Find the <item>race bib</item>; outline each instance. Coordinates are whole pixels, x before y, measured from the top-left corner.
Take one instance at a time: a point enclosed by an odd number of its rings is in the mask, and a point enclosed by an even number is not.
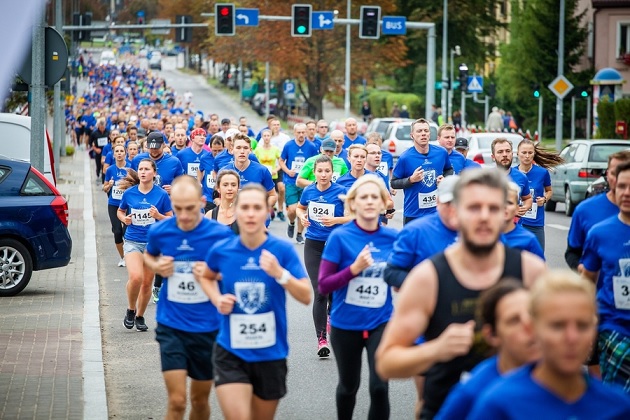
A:
[[[340,176],[340,174],[335,172],[334,172],[332,176],[332,182],[336,182]]]
[[[231,347],[234,349],[257,349],[270,347],[276,345],[276,325],[274,312],[259,314],[230,314],[230,333]]]
[[[199,162],[195,162],[193,163],[188,163],[187,166],[187,174],[191,176],[196,178],[199,170],[200,164]]]
[[[389,170],[387,162],[381,162],[377,169],[378,171],[379,172],[385,176],[387,176],[389,175],[388,170]]]
[[[618,309],[626,310],[630,310],[630,277],[613,276],[613,288],[615,307]]]
[[[194,278],[192,273],[193,263],[188,261],[184,262],[174,262],[174,274],[167,279],[167,299],[172,302],[190,304],[208,302],[209,299],[202,289],[200,285]]]
[[[418,196],[419,208],[421,209],[425,209],[432,208],[437,206],[437,191],[434,191],[430,193],[419,193]]]
[[[212,189],[214,189],[216,182],[216,181],[212,175],[212,173],[210,173],[206,175],[206,184],[207,188]]]
[[[522,217],[528,219],[536,219],[538,206],[536,200],[535,192],[534,189],[530,189],[530,193],[533,201],[532,206]]]
[[[106,145],[108,141],[108,138],[106,137],[99,137],[101,138],[97,138],[97,145],[98,147],[102,147]]]
[[[155,223],[155,219],[150,215],[150,209],[131,209],[132,225],[139,226],[147,226]]]
[[[309,202],[308,211],[309,218],[317,222],[321,222],[325,218],[334,216],[335,208],[335,204],[321,203],[311,201]]]
[[[111,191],[111,195],[112,199],[121,200],[124,190],[120,188],[114,184],[112,187]]]
[[[356,277],[349,282],[346,296],[345,303],[357,306],[371,308],[380,308],[386,303],[388,285],[384,281],[382,277]]]
[[[295,160],[293,162],[292,161],[291,170],[296,172],[299,173],[303,167],[304,165],[304,161],[299,161]]]

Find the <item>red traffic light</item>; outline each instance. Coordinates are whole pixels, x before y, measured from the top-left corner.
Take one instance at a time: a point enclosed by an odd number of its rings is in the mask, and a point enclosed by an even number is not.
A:
[[[220,8],[220,14],[223,16],[227,16],[229,13],[229,8],[227,7],[224,7]]]

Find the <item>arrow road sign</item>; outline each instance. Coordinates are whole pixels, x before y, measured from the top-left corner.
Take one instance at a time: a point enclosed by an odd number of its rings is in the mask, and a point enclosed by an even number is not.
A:
[[[237,26],[259,26],[259,9],[249,8],[235,8],[236,17],[235,21]]]
[[[467,91],[470,93],[482,93],[483,91],[483,77],[481,76],[469,76],[468,79]]]
[[[333,29],[334,25],[334,20],[333,22],[334,14],[332,11],[326,11],[322,12],[312,12],[312,23],[311,25],[313,30],[328,30]]]
[[[385,35],[406,35],[406,18],[402,16],[383,16],[382,21],[382,33]]]

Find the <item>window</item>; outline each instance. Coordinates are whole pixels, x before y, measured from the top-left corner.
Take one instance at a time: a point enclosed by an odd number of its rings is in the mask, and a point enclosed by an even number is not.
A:
[[[630,53],[630,22],[618,22],[617,41],[617,58],[622,58],[625,54]]]
[[[25,182],[22,188],[21,195],[26,196],[47,196],[56,195],[51,190],[41,178],[31,171],[30,170]]]
[[[588,147],[584,144],[579,144],[577,148],[576,152],[574,156],[574,161],[577,162],[584,162],[588,152]]]

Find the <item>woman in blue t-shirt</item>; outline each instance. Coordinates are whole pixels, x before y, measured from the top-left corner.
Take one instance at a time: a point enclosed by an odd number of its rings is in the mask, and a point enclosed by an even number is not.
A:
[[[296,210],[297,215],[304,227],[308,227],[304,249],[304,261],[314,292],[313,317],[318,344],[318,349],[317,353],[319,357],[328,357],[330,353],[327,333],[328,296],[318,293],[318,287],[319,267],[324,246],[331,232],[340,225],[351,219],[344,216],[344,204],[341,195],[346,193],[346,188],[332,181],[333,173],[333,166],[332,161],[327,155],[321,155],[315,160],[313,169],[316,181],[304,189]]]
[[[240,187],[240,177],[234,170],[221,170],[218,175],[215,187],[215,191],[218,195],[219,204],[211,210],[206,213],[205,217],[215,220],[222,224],[226,225],[231,228],[234,233],[239,234],[238,225],[236,221],[235,208],[234,204]]]
[[[385,211],[390,195],[381,178],[373,174],[367,174],[359,178],[349,190],[346,200],[346,211],[356,219],[333,231],[326,244],[322,257],[319,276],[319,293],[324,294],[333,293],[330,319],[332,347],[335,353],[339,377],[336,393],[337,413],[339,419],[351,419],[361,376],[362,354],[366,348],[369,368],[369,386],[371,402],[368,419],[381,419],[389,417],[388,383],[376,375],[374,356],[384,329],[391,316],[393,308],[390,288],[383,279],[383,273],[397,234],[396,230],[379,225],[380,215]]]
[[[138,165],[138,173],[130,171],[130,176],[121,181],[120,186],[125,190],[122,196],[117,215],[119,220],[127,226],[124,237],[124,243],[123,247],[128,275],[127,289],[128,308],[122,324],[128,329],[132,329],[135,323],[137,331],[148,331],[143,315],[151,297],[153,273],[144,263],[143,254],[146,246],[149,227],[155,222],[169,217],[173,215],[170,199],[165,190],[153,184],[158,169],[152,159],[142,159]]]
[[[550,176],[548,168],[555,166],[563,162],[563,160],[558,154],[550,152],[538,147],[532,140],[524,139],[518,144],[517,153],[519,160],[519,164],[518,169],[527,176],[533,201],[532,207],[521,218],[522,226],[531,232],[535,235],[539,242],[543,251],[545,250],[544,216],[545,212],[543,208],[552,195],[552,189]]]
[[[118,144],[113,148],[114,165],[109,166],[105,173],[105,181],[102,188],[104,192],[108,195],[108,213],[114,236],[115,244],[120,257],[118,264],[119,267],[125,267],[123,248],[123,236],[125,231],[125,227],[117,217],[117,213],[123,191],[119,186],[120,181],[127,176],[127,169],[129,166],[126,161],[126,153],[124,144]]]
[[[311,293],[305,271],[293,246],[285,241],[268,234],[265,224],[270,208],[267,198],[267,191],[258,183],[249,183],[238,194],[235,206],[240,235],[217,242],[209,251],[204,262],[194,265],[193,272],[203,289],[222,316],[213,356],[216,391],[223,414],[226,418],[273,418],[279,401],[286,393],[287,358],[288,352],[286,293],[305,305],[310,303]]]

